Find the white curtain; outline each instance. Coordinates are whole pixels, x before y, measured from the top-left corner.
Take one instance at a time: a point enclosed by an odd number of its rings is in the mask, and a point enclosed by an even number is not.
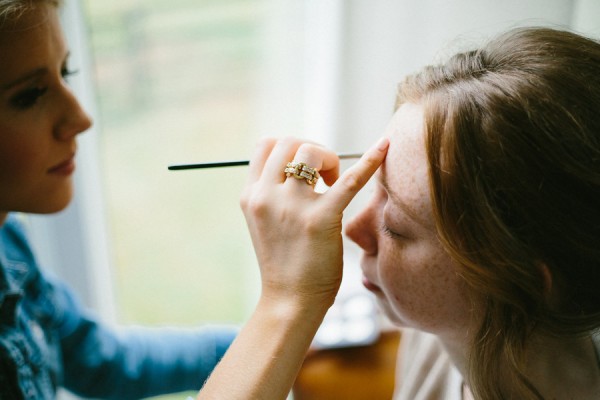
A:
[[[268,21],[265,75],[260,130],[272,134],[277,133],[303,135],[343,150],[364,149],[381,134],[391,113],[397,84],[404,76],[437,59],[479,42],[509,28],[524,25],[542,25],[573,30],[596,37],[600,35],[600,3],[595,0],[384,0],[340,0],[289,2],[272,1],[273,17]]]

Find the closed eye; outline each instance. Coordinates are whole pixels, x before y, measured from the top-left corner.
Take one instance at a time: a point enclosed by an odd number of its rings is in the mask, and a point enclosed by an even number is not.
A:
[[[396,240],[402,239],[406,239],[406,237],[405,236],[393,231],[388,227],[384,224],[382,224],[380,228],[381,233],[386,236]]]
[[[11,105],[18,109],[26,109],[32,107],[38,100],[41,97],[47,92],[47,87],[32,87],[19,92],[13,96],[10,100]]]

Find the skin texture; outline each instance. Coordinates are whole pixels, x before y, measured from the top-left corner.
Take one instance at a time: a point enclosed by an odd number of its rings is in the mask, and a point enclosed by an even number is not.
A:
[[[75,167],[74,158],[76,151],[76,136],[90,127],[91,121],[74,96],[65,79],[69,72],[67,65],[68,51],[60,26],[56,6],[43,3],[26,13],[14,23],[9,23],[3,27],[0,37],[0,53],[2,57],[0,64],[0,188],[0,223],[9,211],[19,211],[37,213],[49,213],[62,210],[72,198],[72,174]]]
[[[362,266],[366,286],[374,292],[382,308],[391,321],[399,326],[412,327],[445,337],[450,340],[463,341],[467,338],[465,334],[476,322],[471,315],[471,307],[466,290],[458,274],[456,265],[443,248],[438,238],[432,214],[424,140],[423,112],[419,106],[412,104],[405,104],[398,110],[388,126],[386,134],[394,144],[390,149],[378,176],[375,192],[369,204],[351,221],[345,233],[363,249]]]
[[[400,327],[410,327],[435,334],[449,353],[454,363],[465,376],[471,340],[481,322],[483,301],[468,289],[459,274],[459,267],[444,249],[437,235],[430,199],[427,156],[425,150],[425,133],[423,108],[417,104],[405,103],[397,111],[386,132],[391,144],[385,161],[378,174],[378,184],[371,202],[348,226],[345,233],[363,249],[362,266],[365,284],[376,296],[382,308],[391,321]],[[589,337],[569,339],[535,335],[529,354],[526,371],[545,398],[564,399],[568,398],[593,399],[600,393],[600,376],[594,348]],[[556,359],[561,359],[561,367],[556,365]],[[467,387],[464,396],[471,396]],[[509,385],[505,393],[512,393]]]

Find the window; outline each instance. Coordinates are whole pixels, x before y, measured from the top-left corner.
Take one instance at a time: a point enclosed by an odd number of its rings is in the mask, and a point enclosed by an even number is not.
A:
[[[114,274],[121,321],[149,324],[197,324],[203,321],[241,322],[248,310],[248,300],[255,289],[254,258],[238,203],[245,176],[243,168],[203,171],[172,172],[166,166],[175,163],[247,158],[257,138],[254,119],[261,45],[262,1],[221,0],[217,1],[154,0],[141,2],[89,1],[85,3],[92,48],[101,127],[100,150],[115,268]]]

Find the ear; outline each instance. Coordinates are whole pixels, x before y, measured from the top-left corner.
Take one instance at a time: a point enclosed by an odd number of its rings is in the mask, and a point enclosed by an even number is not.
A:
[[[559,295],[557,292],[557,288],[554,284],[553,274],[545,263],[541,263],[537,265],[542,278],[543,292],[544,298],[547,303],[550,307],[557,307],[559,302]]]
[[[552,291],[552,287],[553,279],[552,274],[550,270],[545,263],[541,263],[537,265],[542,278],[543,292],[546,298],[549,299],[551,295]]]

